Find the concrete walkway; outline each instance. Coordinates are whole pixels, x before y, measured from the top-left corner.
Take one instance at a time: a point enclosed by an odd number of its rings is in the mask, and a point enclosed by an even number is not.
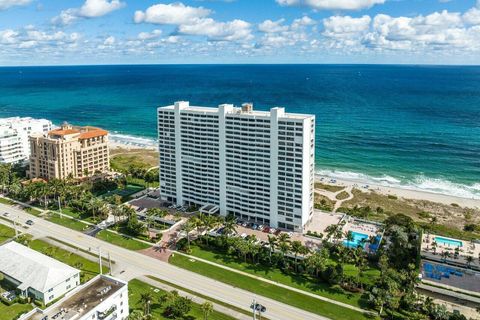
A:
[[[327,302],[334,304],[353,310],[364,313],[368,313],[375,314],[374,312],[357,307],[322,296],[306,291],[299,289],[286,285],[258,276],[232,268],[207,260],[190,255],[177,251],[174,252],[174,253],[196,260],[230,271],[239,274],[267,283],[274,285],[302,294]]]
[[[336,201],[333,209],[332,212],[336,212],[342,205],[345,202],[351,200],[354,196],[352,192],[353,188],[353,186],[348,186],[336,192],[320,189],[315,189],[315,192],[326,197],[332,201]],[[349,196],[345,199],[341,200],[337,199],[337,196],[343,192],[347,192]]]
[[[168,285],[162,282],[157,281],[145,276],[142,276],[137,278],[137,279],[150,285],[166,291],[171,291],[176,290],[180,296],[186,297],[192,300],[193,302],[201,305],[207,301],[211,302],[213,306],[215,311],[228,315],[236,319],[243,320],[251,320],[253,316],[248,316],[244,314],[231,309],[224,306],[189,293]]]

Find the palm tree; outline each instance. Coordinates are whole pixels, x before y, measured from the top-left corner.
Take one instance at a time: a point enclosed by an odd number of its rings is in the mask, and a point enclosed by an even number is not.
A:
[[[473,257],[469,255],[469,256],[466,257],[467,268],[468,266],[469,268],[471,264],[474,260],[474,259]]]
[[[432,243],[433,254],[436,255],[437,246],[438,246],[437,242],[435,241],[433,242]]]
[[[303,245],[300,241],[296,240],[294,241],[292,241],[290,248],[293,254],[294,254],[295,266],[295,271],[298,272],[298,265],[297,260],[298,254],[302,252],[304,246]]]
[[[325,270],[326,264],[328,257],[328,251],[324,248],[322,248],[322,249],[307,257],[306,262],[307,268],[308,268],[313,271],[314,275],[318,278],[320,272],[322,272]]]
[[[208,318],[213,311],[214,310],[213,305],[211,302],[207,301],[201,305],[201,309],[203,313],[204,319],[204,320],[208,320]]]
[[[450,257],[450,253],[447,251],[442,251],[441,253],[441,257],[442,257],[445,263],[446,263],[448,257]]]
[[[188,251],[190,251],[190,233],[196,228],[195,224],[190,221],[187,221],[184,225],[182,230],[186,232],[186,236],[188,245]]]
[[[224,225],[223,234],[227,236],[232,234],[236,234],[236,227],[235,218],[232,216],[227,216],[227,217],[224,222]]]
[[[269,254],[269,259],[271,263],[271,257],[276,245],[277,245],[277,238],[274,236],[268,235]]]
[[[143,312],[145,316],[151,315],[150,314],[150,305],[152,301],[153,297],[152,293],[150,292],[144,292],[146,293],[142,293],[140,297],[139,302],[142,303],[144,311],[143,309]]]

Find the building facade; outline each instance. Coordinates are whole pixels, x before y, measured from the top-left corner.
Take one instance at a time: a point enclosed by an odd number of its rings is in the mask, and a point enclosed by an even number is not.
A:
[[[214,205],[219,207],[221,215],[233,214],[240,219],[254,221],[276,227],[293,230],[300,230],[310,218],[313,212],[315,125],[314,115],[289,114],[282,108],[273,108],[269,111],[254,111],[252,104],[245,104],[240,108],[225,104],[215,108],[190,106],[188,102],[177,102],[173,105],[158,108],[159,169],[161,199],[179,204]]]
[[[28,174],[30,178],[56,179],[64,179],[70,176],[74,178],[85,178],[94,175],[108,172],[110,169],[109,161],[108,132],[102,129],[93,127],[74,127],[68,124],[64,124],[59,128],[51,131],[44,135],[34,135],[30,137],[31,150],[30,159],[30,166]]]
[[[0,246],[0,272],[9,283],[13,285],[20,291],[22,296],[31,297],[46,304],[60,297],[80,284],[80,270],[76,269],[20,244],[14,241],[10,241]]]
[[[17,117],[7,118],[0,119],[0,163],[17,163],[22,162],[28,159],[30,154],[30,148],[29,137],[33,134],[42,134],[46,133],[52,129],[52,125],[51,121],[44,119],[35,119],[27,117],[23,118]]]
[[[83,320],[122,320],[127,319],[129,314],[128,283],[110,276],[104,275],[99,275],[83,285],[68,293],[61,299],[45,309],[36,308],[20,317],[19,320],[66,319]]]

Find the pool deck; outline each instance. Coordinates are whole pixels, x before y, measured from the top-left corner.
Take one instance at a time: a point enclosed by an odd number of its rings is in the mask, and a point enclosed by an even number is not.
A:
[[[432,260],[441,260],[441,252],[449,252],[450,256],[446,259],[455,264],[467,266],[466,256],[470,256],[474,259],[470,266],[476,269],[480,269],[480,264],[479,260],[480,252],[480,244],[474,243],[470,241],[463,240],[424,233],[422,239],[421,248],[422,256],[426,257]],[[455,248],[458,246],[452,243],[457,241],[462,243],[462,246],[458,249],[459,255],[455,258]],[[437,237],[442,239],[451,240],[452,244],[440,241],[434,241]],[[437,242],[436,250],[433,249],[432,243]]]

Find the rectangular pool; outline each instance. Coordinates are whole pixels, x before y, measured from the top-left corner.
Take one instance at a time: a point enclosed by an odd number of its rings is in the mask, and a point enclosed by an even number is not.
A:
[[[450,247],[461,247],[463,246],[463,242],[459,240],[455,240],[437,236],[435,238],[435,242],[443,246]]]
[[[364,241],[362,244],[362,240],[364,239],[368,239],[370,237],[366,234],[356,232],[352,232],[353,238],[353,240],[351,241],[345,240],[343,241],[343,245],[350,248],[356,248],[360,246],[362,247],[366,246],[365,245]]]

